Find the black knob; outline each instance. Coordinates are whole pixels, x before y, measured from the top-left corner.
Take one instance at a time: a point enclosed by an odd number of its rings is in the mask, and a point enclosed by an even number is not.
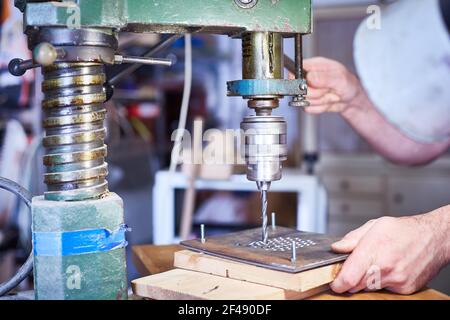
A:
[[[20,76],[24,75],[27,69],[26,69],[22,67],[22,62],[23,64],[24,60],[19,58],[14,58],[16,59],[11,60],[8,65],[8,69],[11,74],[15,76]]]

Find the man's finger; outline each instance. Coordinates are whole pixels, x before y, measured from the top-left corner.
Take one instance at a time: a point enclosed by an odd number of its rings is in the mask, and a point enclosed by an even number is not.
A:
[[[338,64],[336,61],[322,57],[315,57],[311,58],[305,59],[303,61],[303,66],[304,70],[308,72],[314,70],[327,72],[333,69]]]
[[[307,107],[305,107],[304,111],[309,114],[316,115],[323,113],[328,111],[329,106],[327,105],[311,105]]]
[[[338,102],[338,103],[329,104],[321,105],[314,105],[312,102],[310,106],[309,106],[304,109],[305,112],[316,115],[319,114],[326,112],[340,112],[344,107],[345,109],[345,104],[343,103]]]
[[[317,88],[329,89],[333,89],[341,87],[345,82],[344,73],[335,71],[324,71],[314,70],[307,73],[306,77],[308,85]]]
[[[367,287],[367,273],[361,280],[358,285],[348,290],[348,292],[354,294],[366,289]]]
[[[340,101],[340,97],[334,93],[329,92],[317,98],[308,98],[308,96],[307,95],[307,100],[309,101],[311,106],[318,105],[323,105],[336,103]]]
[[[367,252],[366,248],[361,248],[361,250],[356,250],[348,257],[343,266],[341,270],[336,278],[330,285],[331,289],[337,293],[342,293],[354,288],[359,285],[361,281],[364,277],[368,269],[371,264],[371,260],[370,252]]]
[[[361,291],[371,292],[379,290],[387,286],[385,285],[380,281],[380,283],[376,284],[371,283],[370,275],[367,272],[366,274],[363,278],[358,285],[353,288],[348,290],[349,293],[357,293]]]
[[[317,99],[321,97],[330,92],[330,89],[319,89],[309,86],[308,88],[306,97],[308,100],[313,99]]]
[[[373,269],[370,269],[374,266],[369,266],[369,268],[364,276],[358,285],[347,291],[350,293],[356,293],[360,291],[375,291],[381,289],[382,287],[383,289],[381,272],[377,268]]]
[[[370,229],[374,225],[375,220],[370,220],[360,227],[346,234],[343,239],[339,241],[332,244],[332,249],[337,252],[342,253],[348,253],[353,251],[358,244],[361,239]]]

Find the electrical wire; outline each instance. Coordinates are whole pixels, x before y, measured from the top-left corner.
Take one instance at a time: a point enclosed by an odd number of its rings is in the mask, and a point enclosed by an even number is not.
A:
[[[174,173],[179,160],[181,143],[186,125],[189,103],[191,91],[192,83],[192,47],[191,34],[185,34],[185,64],[184,81],[184,85],[182,101],[179,120],[178,127],[176,134],[173,148],[171,154],[171,160],[169,172]]]
[[[26,261],[20,268],[16,274],[9,280],[5,282],[0,284],[0,296],[4,295],[16,287],[32,272],[33,268],[33,256],[31,252]],[[0,189],[4,189],[11,192],[16,195],[20,197],[31,210],[31,201],[32,197],[29,191],[25,189],[17,183],[11,180],[1,177],[0,178]]]
[[[23,172],[17,181],[18,184],[29,190],[33,189],[32,188],[32,181],[33,173],[32,175],[33,167],[36,162],[36,157],[38,153],[42,147],[42,140],[44,136],[43,134],[37,134],[32,140],[24,154],[23,168],[24,168]],[[29,213],[29,208],[23,205],[23,203],[19,203],[17,207],[16,222],[19,228],[20,232],[20,240],[22,244],[26,246],[26,248],[31,248],[31,243],[29,246],[27,245],[30,241],[29,233],[31,221],[31,217]]]

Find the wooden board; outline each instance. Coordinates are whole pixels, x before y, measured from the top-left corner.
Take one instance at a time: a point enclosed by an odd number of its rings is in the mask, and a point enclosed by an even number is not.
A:
[[[210,255],[233,260],[275,270],[296,273],[316,268],[345,260],[348,254],[337,254],[331,250],[331,244],[339,239],[318,233],[304,232],[293,229],[278,226],[275,228],[268,228],[269,238],[267,244],[263,244],[261,240],[261,228],[252,229],[215,236],[207,237],[204,243],[197,239],[185,241],[181,242],[181,245],[191,250],[208,253]],[[296,261],[291,262],[291,249],[293,240],[297,244],[296,254]]]
[[[134,294],[143,297],[159,300],[232,300],[292,300],[303,299],[328,289],[324,286],[304,292],[297,292],[236,280],[194,271],[179,269],[173,269],[173,270],[149,276],[131,281]]]
[[[238,262],[188,250],[175,252],[174,263],[174,267],[195,271],[206,273],[233,279],[246,281],[299,292],[304,292],[309,290],[329,283],[333,281],[340,269],[343,263],[339,263],[297,273],[291,273],[273,270]]]
[[[317,294],[308,298],[310,300],[450,300],[449,296],[433,289],[425,288],[411,295],[402,295],[393,293],[386,290],[382,290],[374,292],[361,292],[353,294],[347,293],[343,294],[339,294],[335,293],[330,290],[329,291]]]
[[[450,300],[449,296],[432,289],[424,288],[424,289],[416,293],[407,296],[395,294],[384,290],[376,292],[368,292],[352,294],[336,294],[329,290],[323,293],[317,294],[307,299],[322,300],[375,300],[407,300],[411,299],[418,300]],[[148,245],[133,246],[133,252],[137,253],[134,258],[138,260],[140,256],[145,258],[139,262],[147,270],[153,269],[168,270],[173,269],[173,255],[174,251],[179,251],[184,250],[184,248],[176,245],[170,246]],[[151,273],[146,271],[141,274],[144,276]]]

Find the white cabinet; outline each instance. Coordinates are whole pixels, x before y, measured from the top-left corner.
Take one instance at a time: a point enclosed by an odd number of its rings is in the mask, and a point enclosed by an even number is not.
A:
[[[336,197],[330,197],[329,202],[329,217],[333,219],[341,219],[348,220],[349,222],[353,222],[366,221],[368,217],[370,219],[382,216],[384,211],[383,205],[381,201],[376,199],[364,199],[358,198],[355,194],[350,196]]]
[[[323,154],[318,167],[318,173],[327,191],[329,199],[328,218],[328,233],[336,235],[343,235],[371,219],[377,218],[385,215],[398,216],[412,215],[427,212],[450,203],[450,157],[443,158],[428,166],[409,168],[394,166],[379,157],[370,155],[344,155]]]
[[[351,192],[331,193],[328,188],[329,201],[328,216],[328,233],[334,235],[342,236],[365,223],[366,221],[383,216],[386,212],[383,198],[381,193],[367,193]],[[327,184],[325,182],[325,188],[327,188]]]
[[[387,185],[388,211],[390,215],[397,216],[417,214],[430,211],[439,207],[450,204],[450,175],[442,176],[437,173],[430,173],[429,175],[413,176],[392,176],[387,181]]]
[[[368,174],[364,175],[344,175],[340,174],[336,175],[330,175],[323,175],[322,180],[327,187],[327,191],[332,194],[347,193],[352,193],[373,194],[377,194],[381,193],[383,188],[383,184],[382,177],[378,176],[372,176]]]

